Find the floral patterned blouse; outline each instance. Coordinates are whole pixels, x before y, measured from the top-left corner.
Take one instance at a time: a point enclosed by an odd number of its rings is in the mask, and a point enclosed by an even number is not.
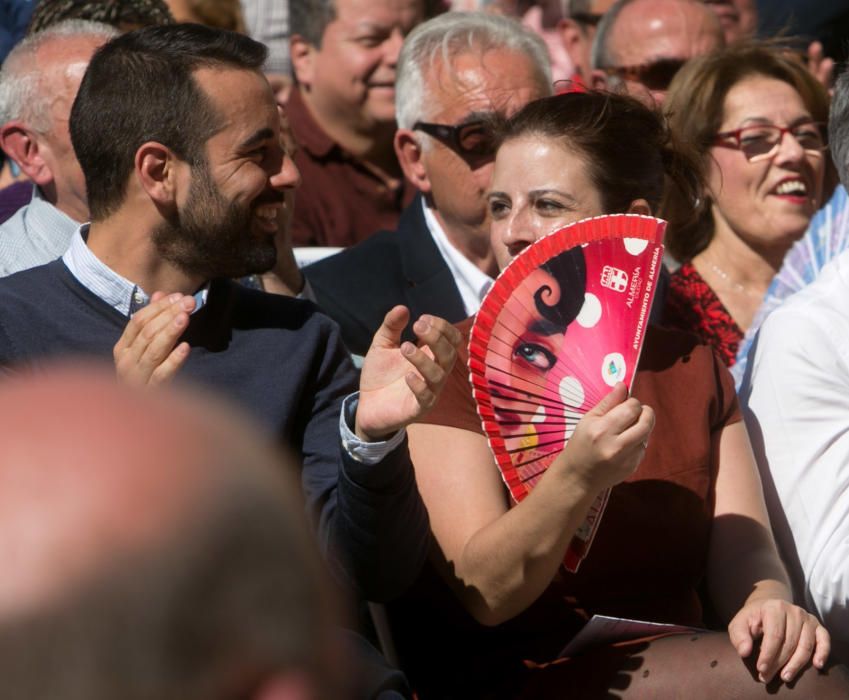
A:
[[[691,332],[713,347],[726,366],[731,367],[735,362],[738,349],[744,333],[728,312],[713,290],[696,270],[692,263],[687,262],[672,274],[664,311],[663,321],[665,326]]]

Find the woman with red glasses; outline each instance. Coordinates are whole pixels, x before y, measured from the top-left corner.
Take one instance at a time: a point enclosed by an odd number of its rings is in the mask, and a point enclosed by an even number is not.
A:
[[[682,264],[672,276],[664,317],[669,326],[692,331],[713,346],[728,366],[734,365],[738,347],[787,251],[802,236],[814,214],[829,197],[835,180],[827,148],[825,125],[829,102],[827,92],[795,57],[775,46],[761,43],[741,43],[690,61],[673,80],[664,107],[674,133],[698,151],[708,193],[693,224],[670,228],[667,234],[667,251]],[[693,206],[673,189],[666,208],[672,211]]]

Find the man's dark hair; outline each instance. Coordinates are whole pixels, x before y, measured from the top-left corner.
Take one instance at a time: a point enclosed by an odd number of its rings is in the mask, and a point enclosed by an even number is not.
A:
[[[26,34],[31,35],[59,22],[70,19],[80,19],[105,23],[122,31],[148,26],[174,24],[174,19],[165,0],[40,0],[34,9]]]
[[[85,178],[92,220],[101,220],[115,211],[123,200],[128,179],[133,170],[136,150],[145,142],[154,141],[162,144],[193,166],[204,162],[204,142],[221,128],[221,119],[192,74],[199,68],[228,68],[260,71],[268,52],[264,45],[240,34],[193,24],[178,24],[169,26],[149,27],[125,34],[106,44],[96,52],[83,79],[70,116],[71,139]]]
[[[326,26],[336,18],[336,0],[298,0],[289,4],[289,27],[291,35],[299,35],[310,44],[317,48],[321,48],[321,42]]]

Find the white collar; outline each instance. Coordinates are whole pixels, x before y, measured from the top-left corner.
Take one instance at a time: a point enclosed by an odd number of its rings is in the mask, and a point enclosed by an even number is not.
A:
[[[118,274],[98,259],[86,244],[85,239],[88,234],[89,224],[82,224],[72,237],[70,245],[62,259],[71,274],[86,288],[123,315],[128,316],[145,307],[150,301],[149,295],[137,285]],[[195,295],[196,304],[195,312],[206,303],[209,287],[208,282]]]
[[[456,284],[465,307],[466,315],[471,316],[477,312],[484,297],[494,280],[465,257],[450,241],[433,213],[422,198],[421,203],[427,227]]]

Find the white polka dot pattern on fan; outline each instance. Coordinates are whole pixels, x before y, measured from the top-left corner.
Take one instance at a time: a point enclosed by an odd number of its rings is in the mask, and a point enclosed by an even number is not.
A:
[[[626,251],[630,254],[635,256],[641,254],[646,249],[649,244],[649,241],[641,238],[624,238],[623,240]]]
[[[582,385],[577,378],[570,376],[564,376],[561,380],[559,386],[559,395],[563,403],[567,406],[574,408],[580,408],[583,404],[585,400],[585,393]]]
[[[600,301],[597,296],[591,293],[585,293],[585,301],[576,319],[579,325],[585,328],[591,328],[597,325],[601,318],[602,314],[602,306]]]
[[[531,419],[531,423],[541,423],[545,422],[547,416],[545,410],[544,406],[540,405]]]

